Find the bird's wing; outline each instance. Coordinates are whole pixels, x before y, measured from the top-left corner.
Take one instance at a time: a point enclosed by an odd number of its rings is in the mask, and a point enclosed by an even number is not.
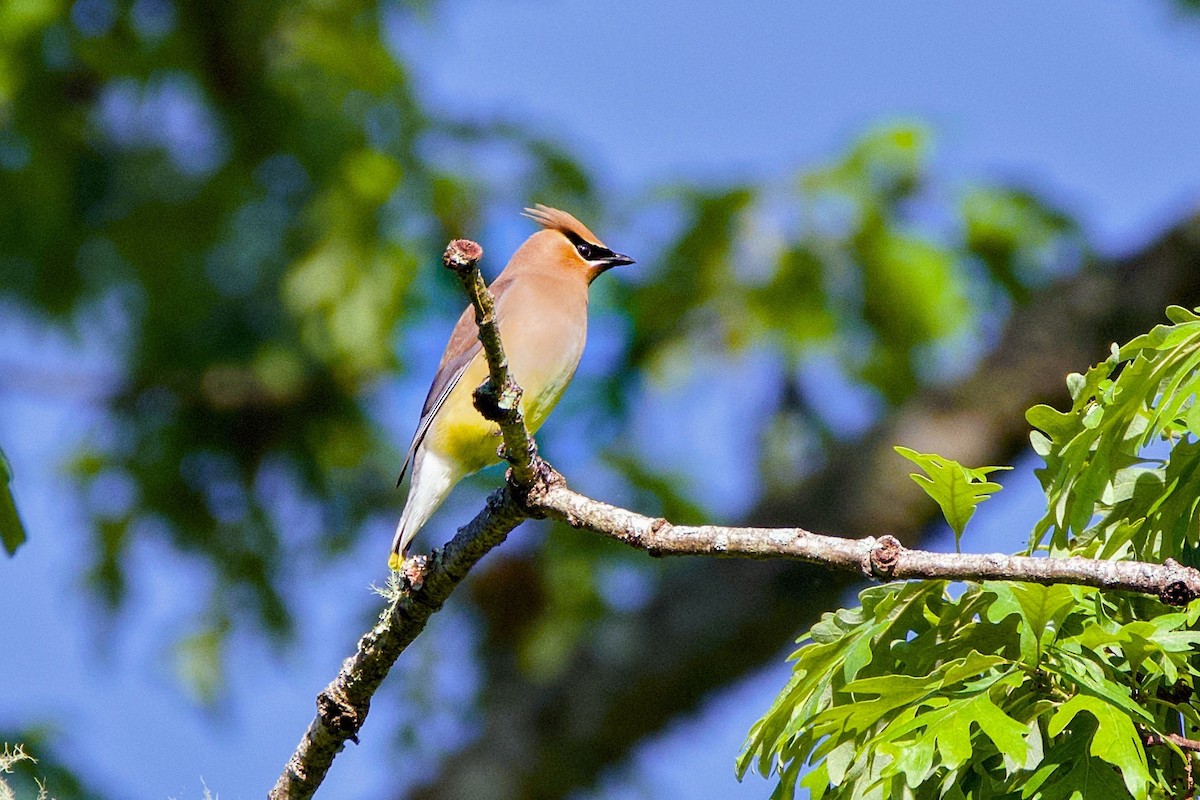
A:
[[[418,448],[423,440],[438,412],[475,358],[480,356],[482,348],[478,336],[478,328],[475,322],[473,306],[467,306],[454,328],[425,401],[419,423],[407,453],[397,483],[399,487]],[[511,283],[512,279],[502,274],[489,288],[496,299],[496,316],[498,322],[500,315],[500,298]]]

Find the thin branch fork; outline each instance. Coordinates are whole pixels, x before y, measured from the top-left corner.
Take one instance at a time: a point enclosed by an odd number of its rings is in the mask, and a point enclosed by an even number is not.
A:
[[[1185,751],[1196,752],[1200,752],[1200,740],[1187,738],[1179,734],[1171,734],[1162,735],[1154,734],[1146,734],[1143,738],[1143,743],[1147,746],[1158,746],[1170,743]]]
[[[1172,745],[1182,751],[1183,761],[1184,780],[1183,793],[1180,800],[1192,800],[1195,796],[1195,782],[1193,772],[1193,758],[1195,753],[1200,752],[1200,741],[1187,738],[1179,734],[1173,734],[1160,735],[1143,732],[1142,740],[1145,747]]]
[[[1169,560],[1163,564],[1071,558],[1040,558],[994,554],[939,553],[906,548],[892,536],[847,539],[813,533],[800,528],[751,528],[677,525],[589,498],[568,488],[564,478],[541,460],[520,412],[521,390],[509,373],[495,317],[494,301],[477,268],[483,248],[468,240],[454,240],[447,249],[442,262],[458,275],[474,306],[480,339],[489,365],[489,377],[475,393],[476,406],[486,418],[499,424],[503,438],[502,454],[511,465],[505,486],[488,497],[487,504],[445,547],[407,561],[396,593],[377,624],[360,639],[356,653],[345,661],[336,677],[318,696],[317,713],[268,797],[272,800],[311,798],[347,741],[356,741],[372,697],[393,664],[476,563],[526,518],[549,517],[617,540],[655,556],[698,555],[760,559],[790,558],[863,575],[871,579],[1009,580],[1042,584],[1076,584],[1108,591],[1126,590],[1157,596],[1169,604],[1182,605],[1200,596],[1200,571]]]

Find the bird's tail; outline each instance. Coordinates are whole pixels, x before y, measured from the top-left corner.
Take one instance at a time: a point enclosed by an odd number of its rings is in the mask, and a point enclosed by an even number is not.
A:
[[[448,460],[435,453],[422,452],[414,465],[412,481],[408,498],[397,527],[388,566],[394,570],[398,569],[406,556],[407,547],[416,534],[442,503],[460,477]]]

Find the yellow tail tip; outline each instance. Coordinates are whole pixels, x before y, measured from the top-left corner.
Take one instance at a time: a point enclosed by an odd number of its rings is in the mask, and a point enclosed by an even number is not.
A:
[[[396,572],[400,571],[404,562],[404,558],[401,553],[394,552],[390,554],[388,561],[388,566],[391,571]]]

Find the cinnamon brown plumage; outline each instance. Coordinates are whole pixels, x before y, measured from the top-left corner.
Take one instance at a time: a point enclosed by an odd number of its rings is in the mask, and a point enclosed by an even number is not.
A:
[[[540,427],[572,378],[586,343],[588,287],[597,276],[611,267],[633,263],[633,259],[610,250],[585,226],[565,211],[538,205],[524,214],[544,227],[525,241],[490,287],[496,299],[497,320],[513,376],[523,388],[522,411],[531,433]],[[389,564],[397,569],[412,538],[463,477],[498,461],[499,427],[485,420],[473,406],[471,394],[488,373],[470,306],[461,315],[451,335],[428,394],[400,478],[411,464],[413,483],[397,529]]]

